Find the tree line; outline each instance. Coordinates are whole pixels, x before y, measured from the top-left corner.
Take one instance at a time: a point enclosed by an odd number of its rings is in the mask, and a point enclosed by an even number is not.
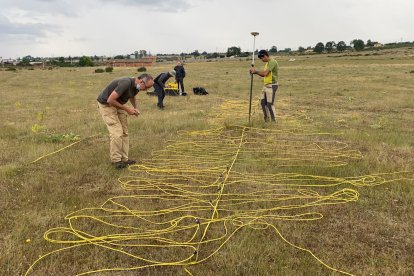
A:
[[[41,62],[60,67],[85,66],[92,66],[113,59],[137,59],[152,55],[145,50],[134,51],[134,54],[117,55],[113,57],[93,56],[70,57],[47,58],[33,57],[30,55],[18,59],[17,65],[22,66],[29,66],[34,62],[41,63]],[[297,52],[301,53],[310,52],[321,53],[342,52],[346,50],[352,50],[361,51],[367,48],[376,47],[379,49],[406,47],[410,47],[414,46],[414,41],[397,42],[384,44],[368,39],[366,43],[361,39],[353,39],[348,45],[343,41],[336,42],[334,41],[329,41],[325,43],[319,42],[313,47],[309,46],[306,48],[299,46]],[[172,54],[157,54],[158,57],[168,57],[171,59],[175,59],[179,58],[184,59],[193,57],[197,58],[201,57],[207,59],[212,59],[230,57],[249,57],[252,53],[248,51],[244,51],[239,47],[235,46],[227,47],[227,51],[223,53],[219,52],[215,52],[209,53],[205,51],[201,53],[197,49],[190,53]],[[271,46],[268,50],[269,54],[284,53],[290,53],[292,52],[291,48],[286,48],[282,50],[278,50],[277,46]],[[257,53],[257,48],[254,53]]]

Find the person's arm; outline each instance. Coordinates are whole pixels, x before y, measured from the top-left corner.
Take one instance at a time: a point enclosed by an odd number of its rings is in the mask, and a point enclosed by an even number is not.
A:
[[[252,74],[256,74],[262,77],[263,77],[267,76],[270,72],[270,70],[269,69],[261,71],[258,71],[257,68],[253,67],[250,70],[250,71]]]
[[[110,95],[108,98],[107,103],[115,108],[124,110],[130,115],[138,115],[138,113],[136,109],[134,108],[128,108],[127,106],[123,105],[116,100],[119,98],[119,94],[114,90]]]
[[[159,77],[158,82],[158,84],[162,87],[164,88],[165,87],[165,83],[168,79],[169,77],[168,73],[164,73]]]
[[[136,114],[134,115],[139,115],[140,113],[138,109],[137,108],[136,101],[136,97],[134,96],[130,98],[129,101],[130,101],[132,106],[133,106],[136,111]]]

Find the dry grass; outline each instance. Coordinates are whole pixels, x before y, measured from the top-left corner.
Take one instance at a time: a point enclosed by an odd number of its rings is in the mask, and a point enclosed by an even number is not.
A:
[[[275,152],[269,160],[265,154],[244,150],[235,165],[234,172],[246,174],[247,180],[265,174],[291,173],[341,178],[407,171],[403,179],[376,186],[352,186],[360,195],[359,200],[348,204],[316,206],[305,211],[323,213],[323,219],[310,221],[282,220],[272,222],[290,242],[310,250],[329,265],[356,275],[414,275],[414,194],[413,179],[414,165],[414,75],[409,73],[414,66],[414,52],[411,48],[358,56],[341,54],[298,56],[294,62],[289,62],[289,57],[279,57],[281,86],[277,96],[278,124],[274,126],[262,123],[256,99],[254,103],[253,127],[272,131],[270,135],[252,134],[246,138],[254,142],[249,147],[258,150],[256,137]],[[107,132],[96,109],[95,99],[100,90],[114,77],[136,75],[136,69],[115,69],[113,73],[95,74],[93,68],[71,69],[0,71],[0,89],[4,97],[0,105],[4,115],[0,123],[0,191],[2,199],[0,203],[0,242],[3,253],[0,257],[0,275],[22,275],[39,256],[63,247],[43,240],[42,236],[49,228],[67,226],[65,216],[76,210],[98,207],[110,197],[141,193],[122,189],[117,180],[123,176],[136,176],[138,172],[114,170],[109,166]],[[140,160],[151,159],[153,151],[165,149],[184,137],[179,132],[225,127],[226,136],[237,137],[240,131],[233,125],[246,125],[248,107],[232,101],[248,101],[250,78],[248,72],[249,62],[236,60],[227,62],[204,62],[187,64],[186,87],[205,86],[210,94],[206,96],[166,97],[164,112],[156,110],[156,98],[139,94],[138,101],[142,116],[130,120],[131,156]],[[325,275],[338,274],[324,267],[308,254],[289,246],[271,228],[259,230],[246,227],[241,229],[209,260],[188,269],[196,275]],[[90,246],[77,250],[71,250],[43,259],[32,275],[68,275],[106,267],[133,264],[130,259]],[[348,149],[362,152],[363,159],[343,158],[348,165],[337,167],[323,167],[325,155],[293,166],[280,158],[290,154],[303,155],[305,142],[321,144],[332,140],[348,144]],[[142,274],[186,274],[182,268],[173,266],[141,270]],[[32,160],[71,144],[75,135],[83,139],[78,144],[33,164]],[[185,253],[178,251],[142,251],[143,255],[171,258]],[[155,210],[169,207],[159,201],[147,203],[128,203]],[[229,186],[228,191],[243,193],[255,191],[258,186]],[[232,143],[225,145],[225,138],[219,138],[213,145],[224,152],[232,147]],[[161,64],[149,69],[154,75],[170,68],[173,64]],[[86,222],[83,227],[104,232],[104,227]],[[255,97],[259,94],[261,83],[257,78],[254,83]],[[210,236],[220,235],[221,227],[211,227]],[[315,188],[319,193],[334,192],[335,188]],[[126,271],[108,275],[136,275],[137,271]],[[211,243],[206,252],[219,245]],[[385,178],[393,179],[401,177],[392,175]],[[184,165],[199,166],[188,161]],[[233,175],[228,183],[238,178]],[[201,137],[193,136],[197,143]]]

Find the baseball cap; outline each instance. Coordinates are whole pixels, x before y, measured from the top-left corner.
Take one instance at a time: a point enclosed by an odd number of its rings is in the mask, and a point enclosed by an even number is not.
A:
[[[169,73],[171,76],[176,76],[176,71],[174,70],[170,70]]]
[[[261,58],[265,56],[265,55],[268,56],[268,52],[265,50],[260,50],[258,53],[258,57]]]

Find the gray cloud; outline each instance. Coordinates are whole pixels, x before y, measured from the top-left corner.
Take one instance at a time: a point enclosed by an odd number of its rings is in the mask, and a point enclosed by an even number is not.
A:
[[[4,11],[11,7],[12,8],[27,12],[30,16],[45,15],[63,15],[69,17],[77,17],[80,15],[80,11],[76,8],[80,6],[76,4],[76,0],[71,1],[69,0],[2,0],[2,10]]]
[[[174,12],[183,11],[187,10],[193,6],[192,1],[186,0],[119,0],[115,3],[122,4],[126,5],[125,8],[131,7],[142,8],[146,10],[156,11],[169,12]],[[110,0],[97,0],[105,3],[109,3],[114,4],[114,1]]]
[[[0,56],[21,56],[29,53],[33,55],[75,55],[91,53],[111,55],[117,53],[123,53],[143,48],[152,53],[171,53],[190,52],[196,49],[200,51],[226,51],[227,47],[234,46],[241,47],[244,51],[251,50],[251,31],[259,31],[260,35],[256,42],[256,48],[268,48],[275,45],[280,49],[313,46],[318,42],[335,41],[343,40],[348,43],[354,38],[369,39],[385,43],[402,40],[413,40],[412,26],[414,22],[410,12],[414,9],[414,2],[410,0],[396,0],[392,2],[383,0],[344,0],[339,2],[324,0],[317,6],[308,1],[296,0],[257,0],[252,2],[244,0],[79,0],[0,0]],[[139,30],[139,35],[135,35],[134,30]]]
[[[58,27],[49,24],[35,23],[14,23],[10,22],[8,18],[0,14],[0,38],[5,39],[13,39],[11,38],[19,39],[23,38],[24,39],[29,39],[45,37],[47,32],[54,32],[58,31]]]

